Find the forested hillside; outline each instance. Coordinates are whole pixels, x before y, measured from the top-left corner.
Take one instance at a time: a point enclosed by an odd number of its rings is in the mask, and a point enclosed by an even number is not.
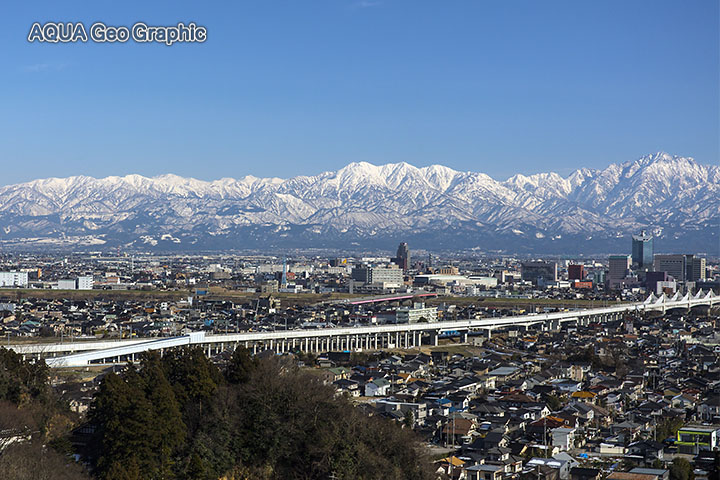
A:
[[[92,477],[107,480],[159,479],[386,479],[425,479],[431,472],[413,432],[385,419],[368,417],[343,397],[338,397],[313,372],[300,370],[292,362],[278,358],[254,359],[243,349],[237,350],[226,368],[222,370],[212,363],[197,349],[168,351],[162,358],[156,353],[147,353],[138,365],[128,367],[121,373],[108,373],[102,381],[87,418],[87,424],[95,430],[82,453]],[[70,457],[69,427],[76,419],[67,411],[64,415],[62,404],[48,386],[46,367],[24,362],[11,352],[4,352],[0,394],[14,411],[28,414],[28,428],[34,431],[32,442],[22,442],[0,454],[0,478],[85,478],[86,474]],[[50,476],[29,472],[28,461],[33,455],[41,457]],[[63,431],[52,431],[59,418],[66,427]],[[3,468],[14,468],[14,476],[2,475]]]

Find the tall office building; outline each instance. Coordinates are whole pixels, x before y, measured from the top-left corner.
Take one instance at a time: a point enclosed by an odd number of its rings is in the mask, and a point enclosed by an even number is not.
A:
[[[523,262],[521,266],[521,275],[523,281],[529,281],[536,285],[557,282],[557,262],[535,261],[530,262]]]
[[[679,282],[693,282],[705,280],[706,259],[692,254],[659,254],[654,256],[654,271],[665,272]]]
[[[395,260],[393,259],[398,266],[404,271],[406,271],[409,269],[410,261],[410,255],[408,245],[405,241],[399,244]]]
[[[585,276],[584,271],[584,265],[580,264],[572,264],[568,266],[568,280],[583,280]]]
[[[686,260],[685,255],[679,254],[659,254],[654,256],[654,270],[657,272],[665,272],[679,282],[685,282],[686,266]]]
[[[706,259],[703,257],[694,256],[693,254],[692,259],[688,260],[687,267],[687,273],[686,273],[688,281],[694,281],[692,282],[702,281],[706,279]]]
[[[613,255],[609,257],[609,262],[608,283],[610,288],[615,288],[621,285],[626,277],[631,266],[632,259],[630,255]]]
[[[649,269],[653,266],[653,236],[648,234],[643,230],[640,235],[632,235],[632,264],[635,265],[642,270]]]

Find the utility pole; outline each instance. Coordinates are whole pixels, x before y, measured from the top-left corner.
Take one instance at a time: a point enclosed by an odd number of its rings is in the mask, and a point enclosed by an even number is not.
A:
[[[654,441],[657,441],[657,419],[654,415],[653,417],[653,437]]]

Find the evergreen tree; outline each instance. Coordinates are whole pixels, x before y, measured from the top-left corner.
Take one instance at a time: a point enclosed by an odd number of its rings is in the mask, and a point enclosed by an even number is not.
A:
[[[692,465],[689,461],[685,459],[680,457],[676,457],[673,461],[670,466],[670,474],[671,480],[694,480],[694,471]]]
[[[140,469],[135,458],[130,458],[132,459],[123,462],[117,461],[111,463],[105,475],[105,480],[142,480]]]
[[[412,411],[408,410],[404,415],[403,422],[403,426],[406,428],[413,428],[415,423],[414,419],[414,415]]]
[[[141,374],[145,388],[145,396],[152,409],[151,422],[148,426],[147,433],[150,443],[156,446],[156,453],[157,477],[164,479],[174,478],[173,467],[184,444],[186,429],[174,392],[165,375],[159,355],[155,352],[148,352],[143,356]]]
[[[333,390],[313,374],[300,371],[288,362],[273,358],[258,361],[239,351],[225,373],[227,384],[220,372],[198,350],[184,349],[160,359],[155,353],[144,357],[139,371],[130,366],[122,375],[108,374],[102,383],[91,409],[90,418],[97,427],[96,473],[102,480],[119,480],[185,478],[193,480],[207,480],[221,478],[346,478],[362,480],[400,479],[425,480],[431,471],[412,430],[382,418],[365,416],[345,398],[336,398]],[[191,416],[200,414],[202,408],[202,422]]]
[[[174,391],[176,398],[180,405],[184,420],[191,434],[195,433],[201,423],[204,409],[207,409],[219,384],[224,382],[223,376],[219,369],[205,356],[201,349],[196,347],[170,350],[163,358],[163,364],[166,376]]]
[[[143,380],[132,365],[124,373],[122,377],[113,373],[106,375],[95,397],[89,416],[90,420],[96,427],[96,444],[97,449],[95,453],[97,469],[100,478],[121,478],[127,465],[137,464],[140,471],[153,473],[158,470],[152,442],[149,434],[152,423],[152,409],[144,394],[145,388]]]
[[[189,463],[185,471],[185,478],[189,480],[204,480],[208,478],[208,469],[205,462],[198,453],[193,453],[190,457]]]
[[[48,402],[50,395],[49,387],[47,383],[49,371],[44,361],[31,362],[23,360],[22,356],[11,350],[0,348],[0,400],[6,400],[18,405],[23,402],[27,403],[32,400],[37,400],[44,403]]]
[[[226,370],[225,375],[229,384],[238,384],[247,382],[250,378],[250,376],[257,366],[256,360],[245,347],[239,346],[234,351],[229,364]]]

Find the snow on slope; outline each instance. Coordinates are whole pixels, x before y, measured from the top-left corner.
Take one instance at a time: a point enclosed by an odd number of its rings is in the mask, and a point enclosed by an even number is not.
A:
[[[246,177],[236,179],[225,178],[210,182],[168,174],[152,178],[135,175],[99,179],[83,176],[44,179],[0,188],[0,239],[79,237],[90,235],[130,239],[150,234],[182,236],[227,235],[240,228],[287,225],[312,226],[312,232],[323,232],[318,241],[331,232],[349,232],[361,239],[365,235],[399,235],[410,232],[447,231],[448,227],[498,232],[523,232],[530,240],[560,237],[567,234],[616,236],[643,227],[677,231],[713,228],[720,215],[720,167],[698,164],[694,160],[661,152],[622,164],[613,164],[602,170],[581,169],[564,178],[555,173],[516,175],[501,182],[481,173],[461,172],[439,165],[419,168],[403,163],[376,166],[365,162],[352,163],[337,171],[287,179]]]

